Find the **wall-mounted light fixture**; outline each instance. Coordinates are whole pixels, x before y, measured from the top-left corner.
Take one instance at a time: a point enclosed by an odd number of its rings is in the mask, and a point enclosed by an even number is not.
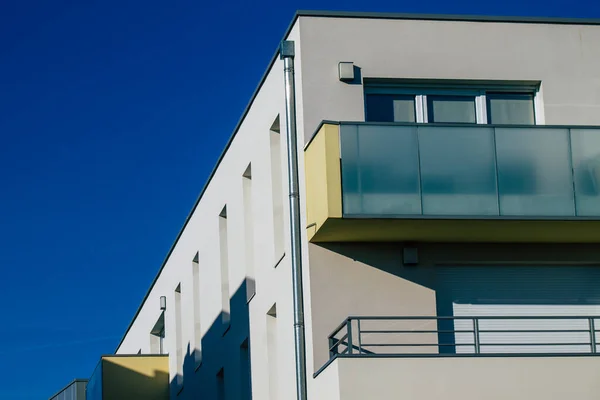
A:
[[[166,296],[161,296],[160,299],[160,308],[162,311],[166,310]]]
[[[338,66],[339,80],[345,82],[353,81],[355,79],[354,68],[354,63],[352,62],[339,62]]]

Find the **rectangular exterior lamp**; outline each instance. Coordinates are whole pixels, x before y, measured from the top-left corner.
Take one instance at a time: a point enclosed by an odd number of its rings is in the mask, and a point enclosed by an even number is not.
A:
[[[352,81],[355,79],[354,70],[354,63],[352,62],[339,62],[338,66],[339,80],[343,82],[347,82]]]

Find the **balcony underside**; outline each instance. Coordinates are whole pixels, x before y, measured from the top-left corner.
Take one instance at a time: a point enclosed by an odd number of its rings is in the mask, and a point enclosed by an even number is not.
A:
[[[329,218],[317,230],[315,225],[308,229],[311,242],[359,242],[406,241],[439,242],[449,241],[458,242],[495,242],[510,243],[525,242],[548,243],[593,243],[600,242],[600,221],[594,220],[512,220],[434,219],[368,219],[346,218]]]

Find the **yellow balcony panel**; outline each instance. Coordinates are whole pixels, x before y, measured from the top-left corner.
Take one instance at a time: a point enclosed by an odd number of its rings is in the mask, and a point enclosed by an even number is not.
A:
[[[339,135],[339,129],[337,125],[323,124],[316,135],[305,150],[305,164],[307,211],[307,221],[309,221],[309,239],[318,231],[329,218],[342,218],[340,158]]]

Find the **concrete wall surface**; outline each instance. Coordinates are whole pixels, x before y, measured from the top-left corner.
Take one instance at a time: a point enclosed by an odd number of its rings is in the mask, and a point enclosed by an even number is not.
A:
[[[364,121],[364,90],[361,84],[339,82],[338,76],[338,62],[351,60],[360,70],[361,78],[479,80],[504,81],[541,81],[541,96],[543,105],[536,112],[538,120],[547,124],[600,125],[600,52],[597,47],[600,40],[600,26],[554,24],[375,19],[317,17],[300,17],[302,60],[303,124],[306,143],[322,120]]]

